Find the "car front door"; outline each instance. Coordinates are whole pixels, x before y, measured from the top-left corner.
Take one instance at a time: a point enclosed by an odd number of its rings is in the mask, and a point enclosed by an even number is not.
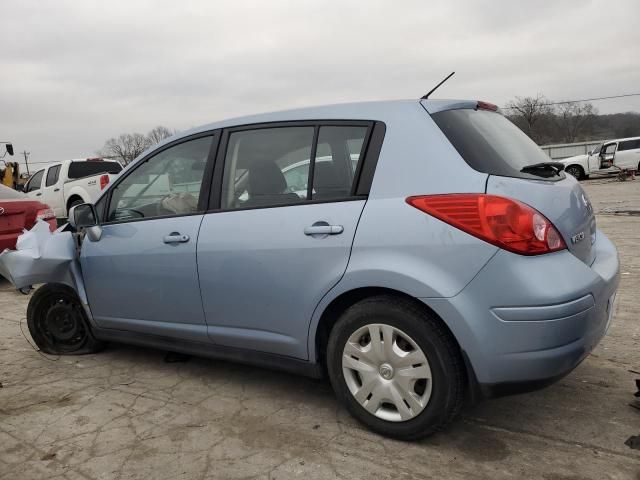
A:
[[[366,122],[327,125],[304,122],[259,128],[251,127],[225,131],[217,161],[215,178],[220,178],[221,192],[214,191],[210,204],[217,207],[205,215],[198,240],[198,265],[203,303],[210,338],[215,344],[306,359],[309,323],[317,303],[340,279],[346,269],[357,224],[367,196],[357,194],[352,158],[362,156],[372,125]]]
[[[97,325],[102,328],[132,331],[198,341],[208,341],[199,287],[196,260],[196,244],[199,230],[208,199],[213,157],[219,136],[217,132],[179,141],[151,154],[122,176],[97,205],[102,234],[98,241],[84,240],[81,253],[81,265],[91,311]]]
[[[61,164],[49,166],[46,172],[44,184],[42,188],[42,196],[41,201],[53,209],[56,217],[59,218],[65,217],[66,215],[61,187],[59,179]]]
[[[44,174],[44,170],[40,170],[33,174],[26,184],[25,183],[24,191],[30,199],[31,198],[41,200],[42,193],[41,186],[43,179]]]

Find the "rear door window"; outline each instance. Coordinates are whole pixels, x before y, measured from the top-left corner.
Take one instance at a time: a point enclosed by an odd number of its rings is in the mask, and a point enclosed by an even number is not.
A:
[[[352,197],[353,188],[359,163],[371,125],[291,125],[291,126],[234,131],[230,133],[225,156],[221,207],[225,209],[252,208],[279,205],[290,205],[310,201],[323,201],[346,200]]]
[[[515,125],[499,113],[483,110],[463,109],[440,111],[431,115],[435,122],[465,161],[475,170],[492,175],[542,180],[540,176],[535,175],[521,171],[523,167],[537,163],[550,162],[551,160],[535,143]],[[547,180],[559,179],[563,177],[556,176]]]
[[[80,161],[76,162],[72,162],[69,166],[68,173],[68,179],[77,179],[104,173],[117,174],[122,170],[122,166],[118,162],[106,161]]]
[[[635,149],[640,148],[640,140],[625,140],[627,141],[622,141],[620,142],[618,147],[618,151],[622,151]]]

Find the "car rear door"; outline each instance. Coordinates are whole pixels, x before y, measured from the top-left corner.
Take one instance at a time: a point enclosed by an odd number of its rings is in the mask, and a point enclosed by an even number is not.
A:
[[[196,246],[199,229],[208,200],[213,158],[219,136],[216,132],[191,137],[174,142],[151,154],[140,162],[117,181],[97,206],[102,232],[101,238],[97,241],[85,240],[82,245],[81,264],[86,290],[94,319],[100,327],[199,341],[208,341],[199,286],[196,259]],[[166,189],[155,188],[159,182],[164,182]]]
[[[617,151],[615,155],[615,165],[620,168],[625,169],[637,169],[640,165],[640,139],[632,139],[630,140],[624,140],[619,142]]]
[[[361,167],[373,122],[294,122],[237,128],[225,131],[216,165],[217,188],[212,189],[211,210],[204,216],[198,241],[198,267],[204,310],[210,338],[215,344],[306,359],[309,323],[317,303],[340,279],[346,269],[357,224],[366,200],[366,194],[358,190]]]

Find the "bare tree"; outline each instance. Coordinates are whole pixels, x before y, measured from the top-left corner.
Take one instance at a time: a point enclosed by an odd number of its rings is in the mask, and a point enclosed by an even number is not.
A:
[[[555,113],[556,122],[562,133],[564,142],[571,143],[577,141],[579,137],[588,134],[594,119],[598,112],[591,103],[586,103],[582,104],[577,102],[571,102],[569,103],[563,103],[557,106]]]
[[[166,127],[162,126],[158,126],[153,129],[147,134],[147,138],[149,141],[149,146],[154,145],[171,136],[177,132],[172,131]]]
[[[534,141],[540,141],[540,133],[538,132],[537,125],[542,118],[551,114],[552,110],[549,104],[549,100],[541,94],[538,94],[534,97],[516,97],[515,101],[510,101],[507,105],[507,116],[530,136]]]
[[[172,131],[168,128],[163,126],[158,126],[149,131],[146,136],[139,133],[126,133],[113,138],[108,139],[103,147],[98,154],[104,157],[117,159],[126,165],[148,148],[175,134],[176,130]]]
[[[129,163],[150,146],[149,140],[146,136],[139,133],[134,133],[132,134],[122,134],[117,137],[108,139],[100,153],[106,157],[118,159],[125,165]]]

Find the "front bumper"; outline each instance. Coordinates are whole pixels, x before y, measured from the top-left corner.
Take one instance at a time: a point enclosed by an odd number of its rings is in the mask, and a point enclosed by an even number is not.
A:
[[[595,246],[596,259],[591,266],[585,264],[567,250],[542,256],[526,257],[500,250],[469,284],[455,297],[440,299],[421,299],[445,320],[458,341],[472,370],[470,377],[475,378],[483,395],[494,396],[540,388],[562,377],[574,369],[593,349],[607,332],[613,313],[615,294],[619,281],[619,265],[616,248],[602,232],[598,231]]]

